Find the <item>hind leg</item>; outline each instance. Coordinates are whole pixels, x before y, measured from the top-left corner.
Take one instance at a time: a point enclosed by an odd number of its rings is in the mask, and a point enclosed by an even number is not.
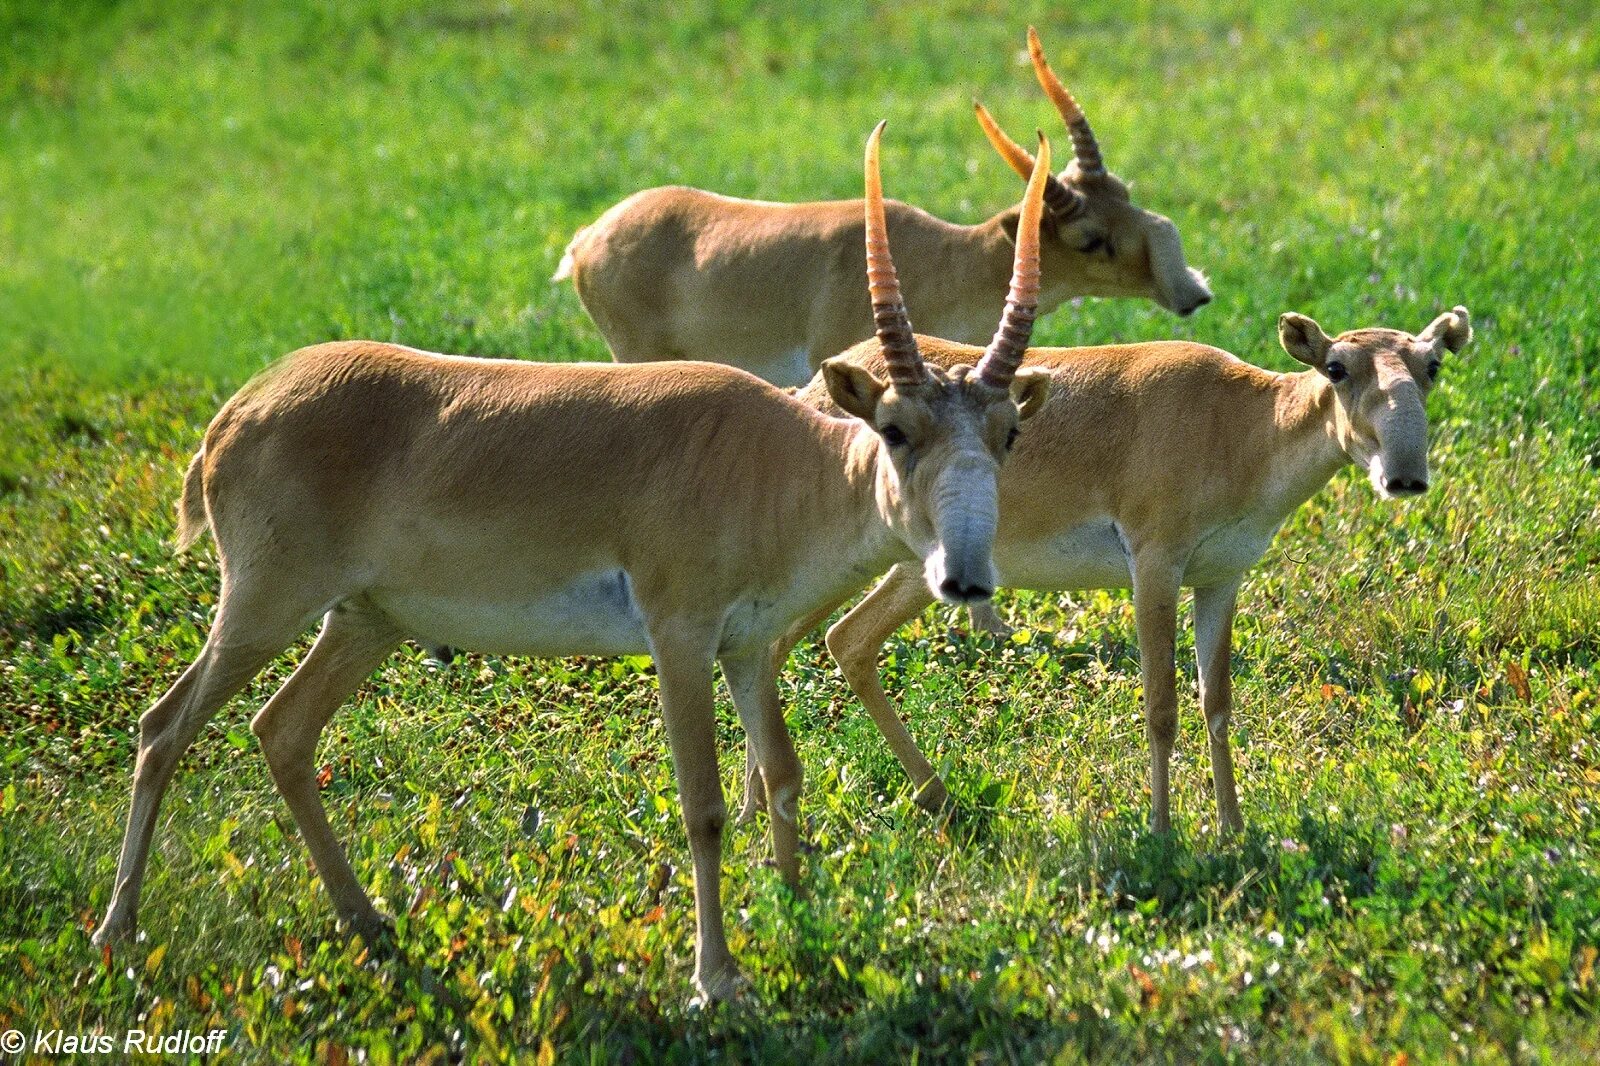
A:
[[[727,657],[720,661],[737,711],[747,733],[749,754],[754,756],[761,774],[754,782],[747,777],[747,789],[762,785],[767,795],[771,834],[778,871],[791,889],[799,886],[799,821],[798,804],[804,775],[788,730],[776,686],[776,676],[771,653],[765,650],[741,658]]]
[[[616,333],[605,335],[614,361],[618,363],[638,363],[679,360],[686,358],[680,351],[667,345],[657,338],[640,339]]]
[[[335,711],[401,642],[402,636],[384,617],[358,604],[342,604],[329,612],[316,643],[296,671],[254,718],[251,727],[260,742],[278,790],[288,804],[339,917],[370,941],[385,925],[355,875],[327,819],[315,779],[314,756],[322,730]]]
[[[1135,553],[1133,571],[1133,598],[1139,648],[1145,722],[1150,750],[1150,785],[1152,793],[1151,827],[1156,834],[1170,832],[1170,760],[1177,732],[1177,705],[1175,652],[1177,605],[1180,593],[1181,568],[1154,552],[1142,557]]]
[[[106,917],[93,936],[94,944],[103,945],[131,933],[135,928],[139,898],[159,807],[178,762],[206,722],[255,675],[295,639],[314,614],[295,616],[285,611],[281,598],[241,590],[225,580],[216,619],[199,656],[177,681],[140,719],[140,736],[130,808],[112,898]]]
[[[639,363],[681,359],[686,357],[673,346],[668,330],[661,325],[658,311],[647,314],[636,310],[631,314],[618,316],[607,313],[606,309],[585,297],[580,286],[580,298],[610,349],[613,360],[618,363]]]

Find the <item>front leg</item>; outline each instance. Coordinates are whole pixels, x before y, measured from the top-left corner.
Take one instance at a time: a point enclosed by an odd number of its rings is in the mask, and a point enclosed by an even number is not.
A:
[[[733,998],[744,982],[727,946],[720,891],[722,835],[727,813],[718,770],[712,666],[713,632],[674,618],[651,624],[651,649],[659,679],[661,709],[671,749],[686,832],[692,855],[696,917],[695,984],[700,994],[713,1001]]]
[[[1195,637],[1200,696],[1207,727],[1215,795],[1220,825],[1225,833],[1243,831],[1244,823],[1239,809],[1229,737],[1232,704],[1231,691],[1231,632],[1240,577],[1222,585],[1194,590]]]
[[[897,565],[868,596],[827,632],[827,646],[856,696],[862,702],[915,785],[915,803],[934,814],[943,813],[949,802],[947,789],[917,745],[883,690],[876,661],[884,643],[900,626],[923,611],[933,600],[918,564],[904,563]]]
[[[1133,594],[1143,688],[1144,712],[1151,759],[1150,784],[1152,795],[1151,827],[1157,834],[1170,832],[1170,758],[1176,737],[1177,717],[1175,662],[1176,613],[1182,571],[1166,561],[1134,557]]]

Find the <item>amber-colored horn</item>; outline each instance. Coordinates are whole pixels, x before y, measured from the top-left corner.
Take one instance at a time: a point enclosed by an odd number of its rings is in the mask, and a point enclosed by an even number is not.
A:
[[[1066,123],[1072,140],[1079,172],[1087,176],[1103,175],[1106,170],[1096,138],[1080,106],[1049,66],[1036,30],[1030,26],[1028,32],[1028,47],[1038,81]]]
[[[998,328],[976,370],[979,380],[995,389],[1008,389],[1028,349],[1040,288],[1040,249],[1039,230],[1043,209],[1043,197],[1046,180],[1050,173],[1050,144],[1040,132],[1040,146],[1024,199],[1017,231],[1013,273],[1005,308]]]
[[[868,283],[877,336],[881,344],[891,382],[898,387],[912,387],[926,383],[928,376],[914,337],[889,248],[880,170],[880,140],[887,121],[880,121],[867,141],[865,160],[865,239]]]
[[[1008,137],[982,104],[974,100],[973,104],[977,118],[986,136],[999,155],[1026,181],[1030,178],[1034,169],[1034,156]],[[1061,221],[1068,221],[1080,213],[1085,203],[1083,195],[1063,184],[1054,174],[1047,174],[1044,189],[1044,204]]]

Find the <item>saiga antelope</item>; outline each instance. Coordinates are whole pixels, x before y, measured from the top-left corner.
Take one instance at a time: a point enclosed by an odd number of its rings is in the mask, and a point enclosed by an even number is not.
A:
[[[370,937],[385,928],[326,819],[312,765],[319,736],[330,716],[403,639],[523,656],[651,654],[693,861],[697,926],[695,984],[715,999],[733,993],[740,978],[725,941],[720,896],[721,835],[726,813],[715,752],[712,662],[719,662],[767,783],[776,864],[787,882],[797,883],[797,810],[802,775],[780,709],[768,647],[798,618],[839,601],[895,562],[916,557],[936,595],[960,603],[990,596],[998,472],[1021,417],[1043,404],[1046,376],[1018,370],[1033,321],[1046,147],[1024,208],[1012,286],[998,333],[975,368],[925,365],[911,331],[888,249],[878,165],[880,125],[867,144],[864,236],[878,337],[858,347],[879,354],[887,379],[856,361],[830,360],[821,370],[842,419],[827,415],[743,371],[715,364],[563,365],[441,356],[373,341],[325,344],[297,351],[244,386],[215,417],[186,475],[180,508],[180,549],[211,528],[220,560],[221,589],[215,621],[198,659],[141,719],[132,803],[109,912],[94,937],[99,945],[132,931],[158,805],[178,760],[207,719],[319,616],[324,626],[312,650],[251,725],[341,919]]]
[[[623,200],[573,237],[553,280],[569,278],[619,363],[698,358],[733,363],[779,385],[803,385],[823,361],[871,334],[873,320],[863,284],[861,203],[854,201],[784,204],[736,199],[677,185],[646,190]],[[1105,168],[1100,148],[1081,108],[1048,66],[1036,33],[1029,28],[1029,47],[1037,77],[1069,128],[1076,158],[1059,176],[1048,177],[1043,225],[1041,313],[1075,296],[1146,297],[1183,316],[1212,299],[1204,278],[1186,264],[1176,226],[1166,218],[1131,204],[1127,186]],[[890,232],[900,256],[905,291],[926,333],[962,343],[983,344],[1011,267],[1020,209],[1013,207],[977,225],[956,225],[900,202],[886,205]],[[1033,170],[1032,156],[1002,133],[981,105],[975,104],[978,119],[1000,155],[1026,179]]]
[[[1051,374],[1051,399],[1033,419],[1001,477],[1001,520],[993,553],[1002,584],[1044,591],[1132,587],[1151,764],[1152,827],[1163,832],[1170,826],[1168,768],[1178,720],[1174,654],[1179,589],[1193,588],[1196,656],[1220,824],[1228,832],[1242,829],[1229,742],[1231,629],[1238,587],[1287,517],[1349,462],[1363,468],[1383,498],[1419,495],[1428,485],[1426,400],[1446,352],[1459,352],[1471,338],[1468,311],[1458,305],[1414,337],[1394,329],[1359,329],[1329,338],[1310,317],[1285,313],[1278,324],[1282,347],[1311,370],[1293,374],[1271,373],[1209,346],[1177,342],[1029,351],[1029,364]],[[866,598],[827,632],[827,647],[917,787],[916,802],[934,811],[947,803],[947,791],[889,703],[877,673],[877,655],[888,636],[932,602],[911,569],[898,565]],[[758,766],[749,762],[743,820],[760,808]],[[831,404],[815,380],[797,395],[825,410]],[[774,649],[783,656],[806,633],[797,627]],[[936,361],[965,354],[928,344],[924,354]]]

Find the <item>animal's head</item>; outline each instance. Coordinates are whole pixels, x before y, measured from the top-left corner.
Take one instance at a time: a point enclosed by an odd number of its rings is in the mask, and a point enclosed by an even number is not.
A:
[[[1024,201],[1011,288],[997,333],[975,368],[959,367],[948,373],[924,363],[904,305],[888,244],[878,161],[882,122],[868,140],[866,156],[866,243],[869,285],[885,377],[843,355],[824,362],[821,375],[831,400],[846,412],[864,421],[877,435],[878,503],[882,516],[904,545],[925,561],[926,580],[934,594],[951,603],[989,600],[997,582],[991,556],[998,519],[998,473],[1024,418],[1043,405],[1049,381],[1043,373],[1018,371],[1030,338],[1038,292],[1038,232],[1049,143],[1041,141],[1040,162]]]
[[[1046,183],[1042,241],[1047,290],[1063,299],[1074,296],[1144,297],[1181,316],[1187,316],[1213,299],[1205,277],[1186,263],[1177,227],[1170,219],[1132,204],[1127,186],[1106,168],[1097,141],[1081,108],[1047,63],[1037,34],[1031,26],[1027,38],[1037,78],[1066,123],[1074,145],[1074,158],[1060,174],[1050,176]],[[982,105],[974,101],[978,121],[997,152],[1025,179],[1033,172],[1033,156],[1002,131]]]
[[[1418,495],[1428,489],[1428,423],[1424,403],[1436,380],[1446,353],[1459,352],[1472,338],[1468,309],[1461,306],[1441,315],[1415,336],[1395,329],[1371,328],[1348,331],[1330,339],[1312,318],[1291,312],[1280,316],[1279,336],[1285,351],[1326,378],[1332,384],[1339,442],[1349,458],[1368,472],[1372,485],[1386,498]]]

